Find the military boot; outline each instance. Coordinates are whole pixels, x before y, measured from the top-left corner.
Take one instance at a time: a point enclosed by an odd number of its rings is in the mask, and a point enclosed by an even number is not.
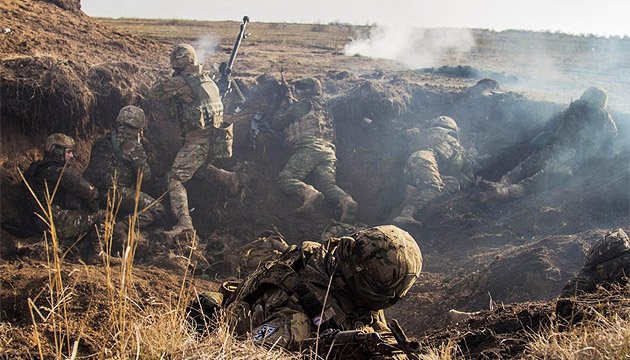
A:
[[[236,173],[217,168],[211,165],[206,168],[212,175],[213,173],[214,178],[220,182],[225,185],[232,194],[236,194],[240,191],[241,185],[239,179]]]
[[[178,219],[178,223],[170,230],[165,232],[166,236],[171,239],[173,239],[187,233],[192,235],[194,233],[194,229],[191,217],[187,214],[182,214]]]
[[[408,225],[423,226],[422,222],[415,219],[414,216],[416,214],[417,210],[415,206],[408,204],[403,209],[398,216],[392,219],[392,223],[400,225]]]
[[[303,199],[303,204],[295,210],[299,213],[304,212],[311,209],[315,203],[323,198],[323,194],[310,185],[307,185],[299,192]]]
[[[358,208],[358,204],[351,196],[347,195],[338,202],[342,209],[342,213],[340,221],[345,223],[354,221],[356,216],[356,211]]]

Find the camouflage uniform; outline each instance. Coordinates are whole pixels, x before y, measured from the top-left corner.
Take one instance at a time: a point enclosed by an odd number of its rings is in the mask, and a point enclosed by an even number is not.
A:
[[[66,167],[66,161],[63,154],[58,147],[54,148],[50,147],[47,140],[47,148],[44,158],[31,164],[25,174],[25,178],[37,198],[29,197],[26,224],[30,224],[40,232],[44,232],[50,228],[35,214],[40,214],[45,220],[47,218],[38,205],[37,200],[46,209],[46,191],[52,195],[56,185],[59,184],[55,196],[52,200],[52,214],[57,234],[60,239],[75,239],[93,229],[95,225],[103,220],[105,215],[103,210],[97,210],[96,202],[99,194],[97,189],[89,182]],[[72,141],[72,149],[75,142],[69,137],[62,135]],[[59,134],[52,134],[50,139]]]
[[[301,195],[306,197],[305,192],[314,193],[316,189],[322,193],[327,201],[338,204],[342,206],[349,201],[356,205],[350,196],[336,184],[336,149],[333,143],[334,133],[331,114],[325,107],[324,100],[319,96],[308,97],[296,102],[290,103],[277,111],[270,125],[275,130],[283,132],[285,145],[291,152],[290,158],[278,177],[278,183],[281,190],[290,195]],[[315,188],[305,183],[305,178],[311,175]]]
[[[140,140],[140,133],[144,125],[144,116],[142,112],[142,124],[137,128],[124,123],[124,115],[129,109],[143,112],[138,107],[128,106],[122,109],[117,120],[119,126],[114,130],[98,139],[92,146],[90,162],[85,172],[84,176],[96,186],[101,194],[100,201],[102,206],[106,206],[108,192],[113,189],[113,175],[117,175],[116,194],[116,199],[121,201],[118,216],[124,218],[133,213],[135,205],[136,181],[138,172],[142,173],[144,183],[151,179],[151,171],[147,161],[147,156]],[[138,220],[140,226],[146,226],[160,218],[164,212],[163,204],[157,203],[149,207],[156,200],[144,192],[139,192],[138,205]]]
[[[223,122],[223,106],[217,85],[213,82],[208,73],[202,72],[200,66],[195,64],[196,58],[193,47],[186,44],[180,44],[175,47],[171,56],[171,63],[175,71],[173,77],[157,83],[150,91],[150,96],[158,108],[167,110],[166,116],[178,123],[185,142],[178,152],[168,176],[169,192],[172,211],[178,220],[178,224],[173,231],[192,230],[192,221],[189,214],[188,201],[186,190],[183,184],[189,180],[199,168],[212,158],[229,158],[232,154],[232,144],[233,138],[232,125]],[[209,166],[209,170],[222,171],[214,167]]]
[[[562,290],[562,296],[569,296],[581,292],[594,292],[599,284],[605,286],[627,282],[630,275],[630,240],[625,232],[621,228],[610,232],[592,246],[587,255],[587,260],[585,264],[576,276],[569,281]]]
[[[467,170],[464,150],[458,139],[457,130],[457,124],[450,117],[442,116],[431,121],[432,127],[419,131],[412,131],[412,147],[416,150],[408,157],[404,169],[404,175],[407,185],[403,209],[400,215],[393,220],[397,221],[412,220],[416,212],[443,194],[457,192],[460,188],[460,184],[466,177]]]
[[[611,116],[605,108],[606,104],[606,96],[604,90],[593,86],[585,92],[580,99],[575,101],[564,111],[551,121],[555,124],[553,131],[546,131],[539,134],[532,140],[531,145],[537,149],[516,167],[503,176],[496,191],[499,198],[518,198],[533,192],[543,184],[554,184],[566,181],[566,177],[571,175],[584,164],[591,160],[605,155],[617,133],[617,127]]]
[[[292,351],[298,351],[305,340],[326,329],[357,330],[379,333],[387,344],[397,344],[386,322],[382,310],[394,304],[407,293],[421,271],[422,257],[417,244],[409,234],[394,226],[388,225],[362,230],[349,237],[331,239],[327,243],[303,242],[301,249],[294,246],[287,250],[278,260],[268,263],[243,280],[236,289],[223,303],[235,322],[235,329],[238,334],[250,334],[255,343],[271,345],[276,344]],[[352,357],[367,358],[372,354],[359,354],[365,349],[359,348]],[[215,303],[222,298],[214,293],[205,297],[205,301],[213,298]],[[392,358],[406,358],[405,353],[401,351],[394,354]],[[342,357],[351,357],[348,353],[343,353]],[[330,283],[330,291],[325,296]]]

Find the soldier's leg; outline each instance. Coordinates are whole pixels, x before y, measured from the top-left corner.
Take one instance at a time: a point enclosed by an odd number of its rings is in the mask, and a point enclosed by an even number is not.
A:
[[[410,222],[415,222],[413,218],[418,210],[422,209],[429,203],[441,195],[445,187],[444,183],[440,174],[435,153],[429,150],[423,150],[412,153],[405,164],[404,173],[407,183],[415,189],[406,189],[402,213],[396,217],[401,223]],[[403,220],[398,218],[404,217]]]
[[[212,176],[215,180],[220,182],[225,185],[232,194],[236,194],[239,190],[240,184],[237,174],[223,169],[218,168],[212,164],[208,164],[206,167],[207,170]]]
[[[346,222],[354,220],[355,215],[358,205],[354,199],[336,184],[336,157],[334,153],[325,156],[324,161],[317,166],[313,171],[313,180],[315,187],[323,193],[327,201],[335,203],[342,208],[341,222]]]
[[[312,186],[305,183],[304,180],[309,173],[318,165],[321,160],[320,154],[306,149],[297,149],[291,156],[284,168],[278,175],[278,183],[280,190],[289,195],[300,195],[304,201],[302,205],[296,210],[299,212],[309,209],[318,199],[322,197],[322,194]]]
[[[147,194],[142,192],[138,193],[137,221],[141,228],[143,228],[151,224],[157,220],[163,217],[165,209],[163,205]],[[136,204],[136,189],[123,187],[118,189],[121,203],[118,215],[122,220],[126,220],[128,216],[133,214]]]
[[[187,192],[183,184],[189,180],[193,175],[206,161],[209,151],[210,144],[207,134],[201,133],[192,133],[187,136],[184,144],[177,154],[172,167],[168,175],[168,182],[171,208],[178,221],[177,225],[170,231],[168,235],[174,236],[186,231],[192,231],[193,227],[192,220],[189,213]]]
[[[515,184],[527,178],[532,176],[544,168],[551,156],[552,150],[552,145],[548,145],[543,148],[532,153],[526,159],[522,161],[514,168],[508,172],[502,177],[500,182],[507,185],[511,184]]]

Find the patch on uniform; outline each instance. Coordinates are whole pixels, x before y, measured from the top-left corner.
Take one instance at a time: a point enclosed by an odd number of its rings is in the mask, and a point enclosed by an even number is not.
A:
[[[260,328],[253,336],[253,340],[256,341],[261,341],[265,339],[271,335],[277,330],[277,326],[275,326],[268,324],[263,324]]]

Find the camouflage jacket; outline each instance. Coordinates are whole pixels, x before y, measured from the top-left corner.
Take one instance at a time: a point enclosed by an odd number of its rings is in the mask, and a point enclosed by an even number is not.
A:
[[[146,181],[151,178],[151,171],[147,161],[147,156],[143,146],[139,140],[136,133],[128,130],[125,126],[121,126],[100,138],[93,144],[92,148],[90,161],[84,175],[89,180],[102,192],[106,192],[112,185],[112,177],[117,173],[117,186],[134,188],[136,183],[137,171],[143,172],[143,180]]]
[[[158,110],[158,114],[166,117],[178,124],[184,136],[191,131],[209,126],[219,127],[223,121],[223,107],[218,88],[207,73],[201,71],[177,74],[170,78],[156,83],[149,92],[154,107]]]
[[[466,173],[466,163],[465,152],[457,137],[457,134],[452,130],[440,127],[433,127],[422,130],[418,133],[411,134],[411,146],[413,151],[429,150],[435,153],[440,171],[443,175],[454,176],[459,179]]]
[[[334,253],[337,245],[335,238],[324,244],[313,242],[303,242],[301,249],[293,245],[278,260],[268,263],[243,280],[235,291],[224,303],[229,312],[236,315],[236,331],[242,335],[254,329],[253,341],[260,340],[260,330],[269,332],[273,325],[268,325],[269,321],[281,322],[286,317],[289,329],[278,329],[285,332],[278,344],[290,350],[299,350],[302,341],[327,329],[352,330],[360,330],[379,333],[385,342],[392,344],[397,343],[386,323],[383,311],[373,311],[359,305],[349,292],[345,283],[337,269]],[[405,359],[404,352],[393,357]],[[326,297],[329,281],[331,285],[328,297]],[[304,319],[301,323],[295,319]]]
[[[97,199],[99,193],[96,187],[89,182],[66,167],[64,170],[64,161],[52,155],[47,155],[40,161],[36,161],[30,165],[25,174],[25,178],[41,204],[46,207],[46,187],[48,187],[48,192],[52,195],[56,185],[60,183],[52,203],[63,209],[73,209],[77,210],[82,208],[88,203],[92,202]],[[29,214],[35,219],[34,212],[41,212],[36,200],[29,196]]]
[[[285,145],[290,148],[294,146],[299,140],[308,136],[321,138],[332,142],[334,139],[334,131],[331,112],[325,106],[323,99],[320,96],[315,98],[303,99],[278,110],[271,121],[270,125],[272,129],[284,132],[285,141]]]
[[[550,166],[563,166],[574,168],[596,157],[602,158],[612,147],[612,143],[617,134],[617,126],[609,113],[604,109],[594,109],[587,106],[585,102],[578,100],[572,103],[568,108],[551,121],[555,123],[553,130],[553,135],[548,135],[546,142],[552,144],[552,149]],[[545,136],[541,133],[535,140]]]

